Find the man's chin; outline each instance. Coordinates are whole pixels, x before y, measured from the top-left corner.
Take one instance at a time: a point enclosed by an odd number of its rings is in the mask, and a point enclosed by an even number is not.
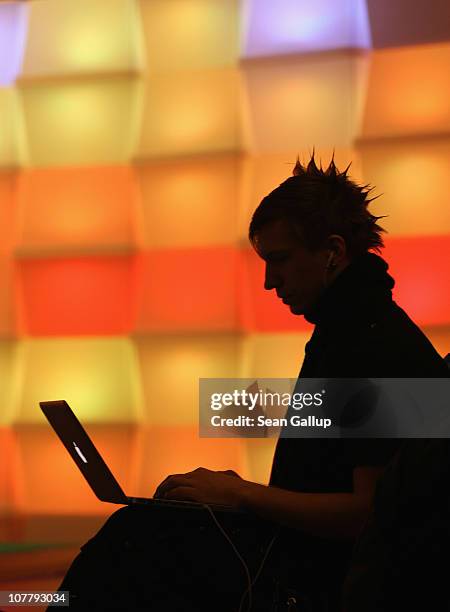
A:
[[[304,307],[300,304],[289,304],[289,307],[292,314],[297,315],[303,315],[305,311]]]

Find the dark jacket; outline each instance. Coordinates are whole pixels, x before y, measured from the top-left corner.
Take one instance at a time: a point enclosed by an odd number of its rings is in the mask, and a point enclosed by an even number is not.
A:
[[[393,279],[387,272],[388,266],[380,257],[369,253],[353,261],[324,293],[306,318],[316,325],[313,334],[305,349],[305,357],[299,377],[311,378],[442,377],[448,374],[447,366],[421,331],[392,299]],[[359,466],[386,466],[404,442],[398,439],[279,439],[272,468],[271,485],[298,491],[319,493],[349,492],[353,491],[353,470]],[[316,565],[320,584],[339,589],[348,570],[352,543],[330,541],[318,538],[309,538],[302,551],[311,556],[312,566]],[[338,610],[339,604],[335,600],[331,609]]]

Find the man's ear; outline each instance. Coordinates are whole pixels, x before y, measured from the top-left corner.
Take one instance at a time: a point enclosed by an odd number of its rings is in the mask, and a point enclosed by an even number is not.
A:
[[[348,263],[348,256],[346,242],[342,236],[335,234],[328,236],[327,247],[330,254],[328,258],[327,265],[327,269],[331,269]]]

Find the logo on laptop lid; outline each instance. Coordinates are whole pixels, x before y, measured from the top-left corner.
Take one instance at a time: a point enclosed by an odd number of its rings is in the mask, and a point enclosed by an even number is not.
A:
[[[87,459],[85,457],[80,449],[77,445],[76,442],[73,442],[73,443],[75,450],[84,463],[88,463]]]

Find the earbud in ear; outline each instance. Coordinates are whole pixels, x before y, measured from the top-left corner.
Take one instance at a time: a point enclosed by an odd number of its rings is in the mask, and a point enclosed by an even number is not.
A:
[[[334,268],[336,265],[333,260],[334,256],[334,252],[332,251],[329,256],[326,266],[327,271],[328,270]]]

